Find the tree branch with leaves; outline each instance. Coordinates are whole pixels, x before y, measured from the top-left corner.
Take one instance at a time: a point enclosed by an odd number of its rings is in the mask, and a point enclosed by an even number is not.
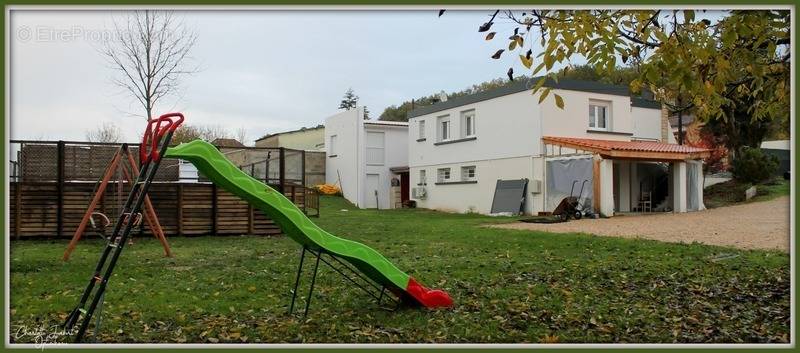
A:
[[[507,43],[492,55],[492,59],[500,59],[504,52],[516,51],[523,66],[531,70],[532,75],[543,74],[532,87],[542,103],[552,90],[544,85],[546,79],[558,80],[559,76],[553,69],[558,64],[570,65],[572,60],[581,58],[600,73],[614,71],[620,64],[633,66],[639,76],[629,84],[633,92],[647,89],[673,112],[691,112],[705,121],[714,120],[724,125],[745,121],[757,124],[774,119],[789,104],[790,14],[789,10],[739,10],[719,13],[723,16],[704,16],[702,11],[686,10],[534,10],[528,12],[499,10],[491,12],[489,21],[480,25],[477,31],[486,32],[485,41],[498,37],[492,29],[499,26],[495,21],[511,24]],[[755,142],[727,139],[726,144],[734,151]],[[748,125],[727,126],[720,131],[746,129]],[[555,94],[556,104],[563,107],[563,99]],[[746,119],[734,117],[745,113]]]

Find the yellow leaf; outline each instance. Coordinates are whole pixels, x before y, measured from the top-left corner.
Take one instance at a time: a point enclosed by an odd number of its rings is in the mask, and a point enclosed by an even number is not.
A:
[[[520,59],[522,63],[526,68],[530,69],[532,65],[532,59],[526,58],[526,56],[524,55],[519,55]]]
[[[539,100],[540,105],[546,98],[550,92],[551,89],[550,88],[546,88],[541,94]]]
[[[554,94],[555,102],[557,107],[563,110],[564,108],[564,103],[563,99],[560,95],[556,94]]]
[[[509,43],[508,50],[510,51],[515,49],[517,44],[517,42],[516,41],[512,41]]]

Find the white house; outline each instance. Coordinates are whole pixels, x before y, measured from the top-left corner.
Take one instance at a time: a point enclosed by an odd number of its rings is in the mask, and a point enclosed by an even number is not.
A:
[[[345,198],[361,208],[378,208],[383,209],[396,208],[409,198],[408,149],[408,124],[404,122],[374,121],[365,120],[363,106],[328,117],[325,122],[325,146],[327,155],[326,170],[326,183],[340,185]]]
[[[457,98],[409,111],[409,168],[418,206],[448,211],[490,213],[497,180],[529,179],[523,210],[528,214],[551,212],[575,185],[574,196],[583,185],[582,202],[600,214],[610,216],[617,212],[660,210],[682,212],[702,209],[702,159],[709,151],[675,144],[666,116],[659,103],[630,96],[627,87],[583,81],[561,79],[557,82],[548,81],[545,85],[553,90],[541,105],[531,89],[535,81],[519,81],[497,89]],[[554,104],[554,93],[564,98],[565,106],[561,110]]]

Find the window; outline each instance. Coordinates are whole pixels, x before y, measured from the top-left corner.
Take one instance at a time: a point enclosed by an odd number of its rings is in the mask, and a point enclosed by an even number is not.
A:
[[[438,125],[438,141],[446,141],[451,138],[450,129],[450,122],[449,115],[445,115],[437,118]]]
[[[476,179],[476,167],[474,166],[463,166],[465,167],[461,167],[461,180],[464,181],[475,181]]]
[[[336,156],[336,145],[337,135],[332,135],[330,136],[329,151],[329,156],[332,156],[330,157]]]
[[[475,112],[476,111],[472,110],[461,112],[461,130],[462,138],[475,136]]]
[[[589,109],[589,127],[594,129],[605,130],[608,128],[608,121],[610,108],[610,104],[606,102],[590,102]]]
[[[421,169],[419,172],[419,185],[427,185],[426,169]]]
[[[384,144],[385,134],[382,132],[369,132],[369,130],[366,134],[366,165],[384,165]]]
[[[437,182],[441,183],[450,181],[450,168],[441,168],[437,170]]]
[[[425,120],[420,120],[418,123],[418,139],[421,140],[425,139],[426,138],[425,125]]]

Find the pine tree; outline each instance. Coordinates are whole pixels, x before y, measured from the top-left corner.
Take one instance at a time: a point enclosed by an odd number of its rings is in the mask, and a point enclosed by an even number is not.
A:
[[[349,88],[346,92],[341,102],[340,101],[339,109],[349,110],[355,108],[356,108],[359,97],[355,95],[353,89]]]

